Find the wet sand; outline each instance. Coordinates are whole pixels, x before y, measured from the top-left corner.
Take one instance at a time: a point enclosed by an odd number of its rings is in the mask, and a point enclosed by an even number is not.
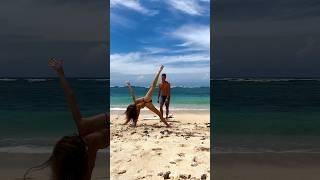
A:
[[[0,170],[1,168],[0,179],[3,180],[16,180],[20,179],[21,180],[26,170],[31,167],[38,165],[44,162],[49,158],[50,154],[42,153],[37,154],[21,153],[0,153]],[[95,168],[93,172],[92,180],[101,180],[110,179],[107,175],[107,170],[110,168],[105,165],[107,165],[106,160],[107,154],[102,152],[98,154]],[[32,173],[30,179],[39,180],[43,180],[50,179],[49,177],[50,173],[49,168],[45,168],[45,169]]]
[[[319,171],[320,167],[320,153],[227,153],[223,154],[217,153],[214,157],[214,162],[213,173],[214,179],[219,180],[301,180],[305,179],[310,180],[320,180],[320,175]]]

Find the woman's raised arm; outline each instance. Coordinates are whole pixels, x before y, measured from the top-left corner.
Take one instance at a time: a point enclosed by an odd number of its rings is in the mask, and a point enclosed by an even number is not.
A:
[[[130,93],[130,94],[132,98],[134,103],[136,103],[136,96],[135,98],[134,92],[131,86],[130,81],[125,82],[127,83]]]
[[[75,96],[68,82],[65,77],[63,67],[62,60],[59,60],[59,61],[53,58],[52,57],[49,61],[49,66],[56,71],[57,74],[60,80],[60,82],[64,91],[65,97],[66,95],[67,102],[73,117],[73,119],[76,125],[80,136],[83,135],[81,124],[82,119],[80,111],[77,104]]]

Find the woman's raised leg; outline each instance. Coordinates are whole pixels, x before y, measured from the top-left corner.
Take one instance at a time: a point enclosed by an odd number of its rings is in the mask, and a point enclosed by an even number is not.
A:
[[[157,110],[159,109],[156,109],[152,103],[146,103],[145,106],[150,110],[159,116],[161,121],[168,127],[170,127],[170,126],[167,122],[163,117],[162,114]]]
[[[155,77],[155,79],[154,79],[152,84],[145,96],[144,99],[145,97],[145,101],[147,101],[151,100],[153,93],[158,81],[160,74],[164,67],[163,65],[160,65],[160,68]]]

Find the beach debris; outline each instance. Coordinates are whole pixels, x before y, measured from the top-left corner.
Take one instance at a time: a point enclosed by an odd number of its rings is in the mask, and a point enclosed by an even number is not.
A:
[[[206,180],[207,176],[206,174],[202,174],[201,176],[201,180]]]
[[[164,130],[159,132],[162,134],[165,135],[169,135],[173,132],[168,130]]]
[[[195,155],[193,158],[193,162],[197,162],[197,157]]]
[[[168,162],[171,164],[176,164],[176,162],[172,161]]]
[[[123,174],[126,173],[126,170],[121,170],[117,173],[119,174]]]
[[[183,153],[178,153],[177,155],[180,157],[184,157],[186,155]]]
[[[132,134],[131,135],[135,134],[137,132],[134,131],[130,133]]]
[[[159,172],[158,175],[159,176],[163,176],[163,172]]]
[[[204,147],[200,147],[200,149],[199,147],[200,151],[210,151],[210,148]]]
[[[135,178],[135,180],[144,179],[147,177],[145,176],[139,176]]]
[[[199,164],[196,162],[192,162],[191,165],[193,167],[195,167]]]
[[[196,150],[199,151],[210,151],[210,148],[205,147],[201,146],[202,147],[196,147]]]
[[[168,171],[167,172],[163,174],[163,178],[166,179],[170,179],[169,174],[170,176],[170,173],[172,172]]]
[[[152,148],[153,151],[159,151],[163,149],[159,147],[157,148]]]
[[[184,174],[180,174],[179,177],[179,178],[184,179],[188,179],[188,175]],[[190,174],[190,176],[191,176],[191,175]]]

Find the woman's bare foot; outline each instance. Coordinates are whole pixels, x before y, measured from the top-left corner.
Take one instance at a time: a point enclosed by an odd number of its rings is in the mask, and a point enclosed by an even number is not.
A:
[[[164,67],[161,63],[160,67],[160,71],[162,71]]]

